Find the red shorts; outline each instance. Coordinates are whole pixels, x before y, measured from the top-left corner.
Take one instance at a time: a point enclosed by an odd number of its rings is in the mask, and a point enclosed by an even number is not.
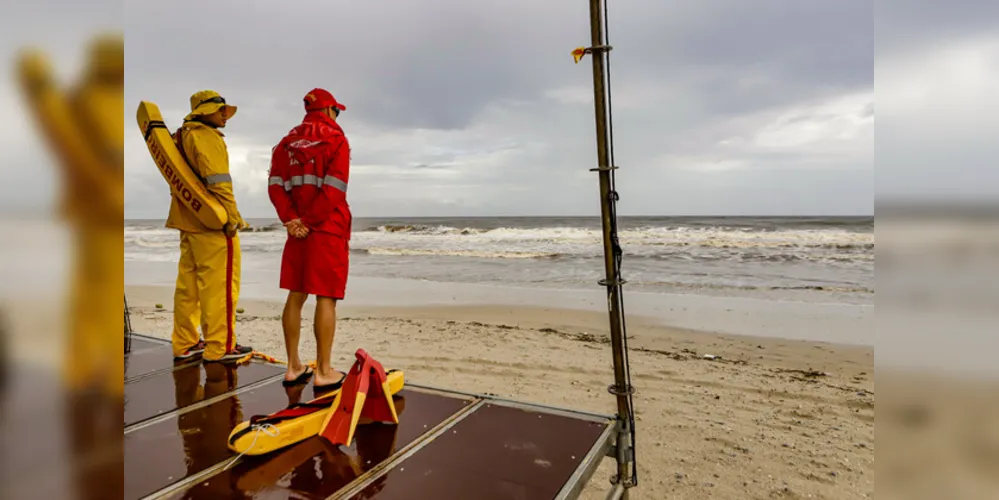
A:
[[[340,300],[344,298],[349,266],[349,248],[347,240],[337,235],[319,232],[310,232],[306,238],[300,239],[289,236],[283,251],[280,280],[280,288]]]

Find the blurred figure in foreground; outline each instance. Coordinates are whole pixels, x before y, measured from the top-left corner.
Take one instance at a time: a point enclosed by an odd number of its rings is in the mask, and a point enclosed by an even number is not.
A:
[[[124,198],[123,175],[124,126],[123,122],[124,42],[121,35],[100,36],[92,42],[87,63],[79,81],[67,91],[59,88],[47,57],[38,51],[25,51],[19,61],[18,72],[26,103],[62,170],[63,192],[59,213],[73,235],[73,261],[64,356],[61,365],[65,394],[63,410],[69,429],[71,454],[68,458],[79,498],[107,498],[115,496],[122,490],[122,438],[124,391],[123,337],[118,334],[118,297],[123,296],[123,236],[122,229]]]
[[[29,107],[63,169],[64,189],[59,213],[71,229],[75,242],[65,361],[63,368],[65,382],[70,389],[79,390],[100,387],[109,393],[120,395],[123,389],[122,337],[118,335],[118,297],[123,296],[123,149],[124,137],[123,122],[124,44],[121,36],[103,36],[95,40],[90,47],[89,61],[79,82],[68,92],[61,91],[54,80],[54,72],[43,54],[31,51],[25,53],[20,61],[21,82]]]

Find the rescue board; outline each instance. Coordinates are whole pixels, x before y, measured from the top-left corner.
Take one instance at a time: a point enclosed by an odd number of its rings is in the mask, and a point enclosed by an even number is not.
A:
[[[120,104],[116,109],[114,101],[116,89],[103,88],[99,83],[88,83],[76,90],[74,98],[68,97],[56,84],[54,72],[48,60],[42,53],[27,51],[21,55],[18,66],[19,82],[27,103],[61,163],[67,170],[67,177],[78,184],[98,203],[107,207],[107,213],[122,214],[124,206],[124,188],[121,155],[123,139],[114,135],[113,126],[121,109]],[[103,124],[98,134],[87,133],[88,129],[85,124]]]
[[[295,404],[271,415],[254,417],[237,425],[230,434],[227,444],[230,450],[247,455],[259,455],[269,453],[289,446],[319,434],[326,424],[333,410],[339,406],[341,388],[306,403]],[[391,395],[396,395],[401,391],[405,383],[404,375],[401,370],[391,370],[385,373]]]
[[[228,221],[226,211],[214,196],[207,189],[183,157],[163,119],[161,112],[156,104],[141,100],[137,110],[137,122],[148,149],[161,174],[170,187],[172,195],[181,203],[191,209],[199,220],[210,229],[221,230]]]

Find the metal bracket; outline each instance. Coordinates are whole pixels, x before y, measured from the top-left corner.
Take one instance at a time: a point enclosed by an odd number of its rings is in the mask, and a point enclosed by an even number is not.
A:
[[[609,45],[597,45],[595,46],[589,47],[583,50],[586,53],[591,53],[594,51],[601,51],[608,52],[614,49]]]
[[[614,474],[610,476],[610,482],[612,485],[616,485],[620,484],[623,488],[631,488],[636,486],[635,482],[633,477],[626,481],[621,481],[618,474]]]
[[[601,167],[593,168],[589,169],[589,171],[594,172],[607,171],[611,171],[615,170],[619,168],[618,166],[607,166],[605,167]]]
[[[602,286],[619,286],[623,285],[627,283],[627,281],[623,279],[619,279],[613,282],[611,282],[605,279],[598,280],[598,284]]]
[[[625,395],[631,395],[635,394],[635,390],[634,386],[629,385],[623,388],[623,389],[616,385],[609,385],[608,388],[608,392],[614,395],[620,396]]]

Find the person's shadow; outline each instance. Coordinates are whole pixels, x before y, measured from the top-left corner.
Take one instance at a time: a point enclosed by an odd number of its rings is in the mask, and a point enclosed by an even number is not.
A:
[[[233,428],[243,420],[241,404],[238,395],[232,395],[206,406],[180,415],[177,420],[178,430],[183,442],[188,477],[232,457],[232,453],[227,446],[227,439]],[[224,363],[205,363],[199,366],[174,370],[176,407],[184,407],[235,390],[238,379],[238,365]],[[224,483],[217,481],[208,481],[191,490],[198,498],[227,498],[228,489]],[[204,385],[200,384],[202,369],[205,374]]]

